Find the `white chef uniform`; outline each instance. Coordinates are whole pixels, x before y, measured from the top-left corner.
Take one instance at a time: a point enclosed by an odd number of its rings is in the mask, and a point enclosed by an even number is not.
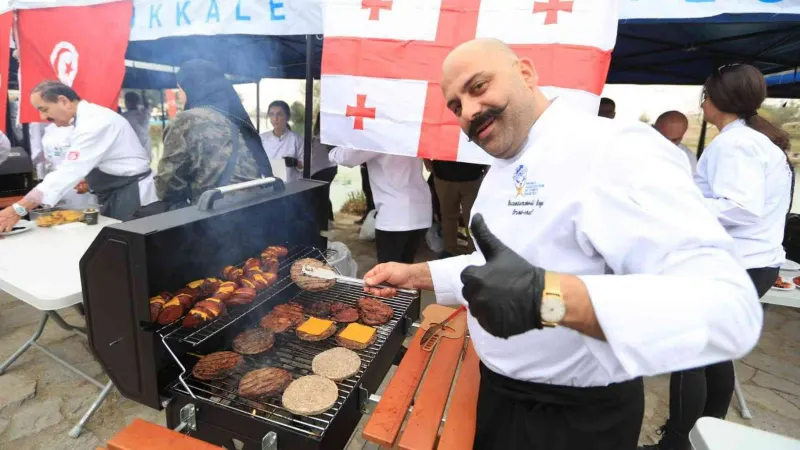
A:
[[[489,228],[501,241],[532,264],[548,270],[578,275],[588,288],[594,310],[607,341],[598,340],[564,327],[531,331],[504,340],[488,334],[470,314],[468,324],[475,350],[484,364],[494,372],[518,380],[573,387],[603,386],[632,379],[701,366],[743,355],[755,345],[761,329],[762,314],[753,285],[735,258],[732,240],[705,207],[699,191],[686,174],[686,158],[650,127],[640,123],[605,120],[573,108],[563,100],[555,100],[535,123],[521,152],[511,160],[495,159],[482,184],[471,214],[482,213]],[[469,255],[429,262],[438,303],[464,303],[460,273],[469,265],[486,263],[479,251]]]
[[[42,180],[47,172],[45,160],[45,155],[43,150],[42,139],[44,135],[44,130],[49,123],[43,122],[33,122],[28,124],[28,130],[30,150],[30,155],[35,168],[37,180]]]
[[[349,167],[356,167],[366,162],[369,173],[369,180],[377,212],[375,229],[385,231],[409,231],[429,228],[432,223],[432,203],[430,190],[422,175],[422,159],[339,147],[334,147],[328,155],[331,162]]]
[[[40,204],[54,205],[80,181],[88,176],[95,169],[112,176],[129,177],[145,174],[150,168],[150,156],[141,145],[138,138],[128,122],[121,115],[104,107],[81,100],[77,107],[74,129],[70,145],[63,162],[56,170],[46,175],[44,179],[35,189],[41,196]],[[152,171],[138,181],[140,206],[144,206],[157,201]],[[94,190],[89,180],[90,189]]]
[[[52,123],[45,127],[44,134],[41,139],[42,150],[45,160],[44,164],[45,168],[45,173],[49,173],[55,170],[63,161],[69,149],[71,137],[74,130],[74,126],[59,127]],[[59,204],[71,209],[83,209],[87,207],[91,204],[97,204],[96,196],[90,193],[86,193],[80,194],[73,189],[68,191],[62,198]]]
[[[273,175],[283,178],[288,183],[302,178],[302,170],[295,167],[286,167],[284,157],[296,158],[299,162],[303,162],[303,138],[298,134],[288,129],[282,136],[276,136],[271,130],[260,135],[263,146],[267,154],[273,169]],[[285,176],[281,177],[281,169],[285,170]],[[278,167],[278,171],[274,170]]]
[[[785,222],[791,199],[791,169],[787,163],[785,154],[763,134],[749,127],[741,119],[728,124],[704,151],[698,163],[695,180],[703,194],[707,206],[734,239],[736,247],[745,268],[779,267],[785,260],[783,245]]]
[[[8,157],[10,153],[11,148],[11,144],[9,139],[4,133],[0,132],[0,164],[2,164]]]

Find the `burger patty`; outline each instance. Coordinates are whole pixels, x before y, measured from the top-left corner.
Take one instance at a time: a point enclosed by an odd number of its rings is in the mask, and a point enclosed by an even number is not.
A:
[[[313,258],[305,258],[297,260],[291,267],[290,274],[291,278],[295,284],[304,290],[314,292],[324,291],[330,288],[335,284],[335,280],[331,279],[326,279],[310,276],[303,274],[303,267],[307,265],[326,270],[332,271],[333,269],[321,261]]]
[[[263,328],[273,331],[275,333],[282,333],[300,324],[304,321],[304,311],[302,306],[291,301],[290,303],[278,305],[265,316],[262,318],[260,323]]]
[[[232,346],[235,352],[245,355],[253,355],[265,352],[269,350],[273,347],[275,341],[275,337],[272,331],[261,328],[247,330],[239,334],[233,341]]]
[[[369,297],[363,297],[357,301],[358,313],[363,323],[369,325],[381,325],[387,323],[393,317],[393,311],[391,307],[379,300]]]
[[[325,318],[329,316],[331,312],[331,307],[330,303],[322,301],[315,301],[308,309],[308,313],[312,316],[321,318]]]
[[[192,372],[195,377],[201,380],[216,380],[223,379],[229,376],[239,367],[244,364],[244,358],[240,355],[236,353],[228,351],[222,351],[209,354],[200,359],[195,365]]]
[[[267,398],[275,396],[283,392],[292,381],[292,377],[291,373],[284,369],[273,367],[267,367],[251,371],[244,375],[240,381],[238,391],[241,396],[253,400],[263,400]]]
[[[340,302],[336,302],[330,305],[331,319],[338,323],[348,323],[355,322],[359,320],[359,313],[357,309]]]

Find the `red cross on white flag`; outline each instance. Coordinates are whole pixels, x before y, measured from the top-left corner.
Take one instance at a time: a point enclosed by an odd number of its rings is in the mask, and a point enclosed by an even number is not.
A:
[[[389,153],[445,160],[488,162],[488,155],[468,140],[459,127],[456,117],[446,108],[440,85],[442,60],[456,45],[478,37],[496,37],[507,43],[521,56],[532,59],[538,73],[540,86],[548,97],[561,97],[596,113],[615,42],[618,18],[618,0],[326,0],[323,17],[324,35],[321,90],[322,141],[329,144]]]

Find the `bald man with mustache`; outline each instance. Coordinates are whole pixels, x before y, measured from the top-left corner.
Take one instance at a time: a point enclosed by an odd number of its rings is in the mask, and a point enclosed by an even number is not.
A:
[[[390,263],[378,265],[364,276],[367,287],[383,283],[401,287],[434,290],[438,303],[467,305],[470,336],[481,361],[475,449],[582,449],[635,450],[644,409],[643,377],[743,356],[756,344],[761,328],[761,312],[753,285],[734,257],[731,239],[705,207],[699,191],[686,174],[685,160],[653,128],[637,122],[610,121],[572,106],[566,99],[547,99],[539,88],[536,67],[496,39],[478,39],[458,46],[444,61],[441,88],[447,104],[470,139],[495,158],[483,182],[472,212],[471,227],[478,250],[472,254],[413,265]],[[365,288],[370,293],[390,296],[392,289]]]

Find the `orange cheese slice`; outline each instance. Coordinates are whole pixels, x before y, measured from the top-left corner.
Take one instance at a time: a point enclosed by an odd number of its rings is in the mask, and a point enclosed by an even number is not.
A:
[[[203,284],[204,280],[200,279],[202,280],[197,280],[189,283],[188,282],[187,287],[194,289],[196,289],[200,287]]]
[[[355,323],[351,323],[338,335],[342,338],[363,344],[368,343],[375,333],[376,329],[372,327]]]
[[[305,333],[312,336],[316,336],[321,334],[330,328],[333,322],[329,320],[320,319],[312,317],[310,318],[304,323],[297,328],[297,331]]]
[[[169,306],[181,305],[181,304],[178,298],[176,297],[171,300],[164,305],[164,308],[171,307]]]
[[[193,309],[190,311],[192,315],[199,316],[205,321],[209,320],[209,315],[205,312],[201,310],[197,309]]]
[[[149,302],[152,304],[161,304],[161,305],[165,304],[165,301],[163,297],[159,296],[155,296],[155,297],[150,298]]]

